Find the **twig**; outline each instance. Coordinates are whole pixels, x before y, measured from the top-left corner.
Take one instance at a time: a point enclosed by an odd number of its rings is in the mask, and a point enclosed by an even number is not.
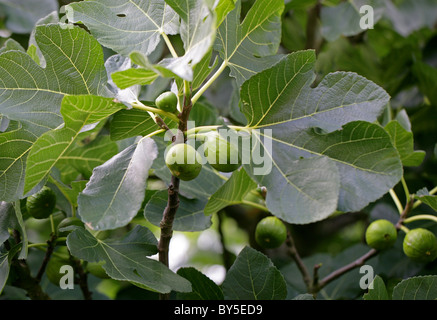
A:
[[[160,238],[158,244],[159,261],[168,267],[169,265],[169,247],[173,232],[173,222],[177,211],[179,207],[179,189],[180,179],[174,176],[172,176],[170,184],[168,188],[168,199],[166,208],[164,210],[162,219],[160,223]],[[187,124],[190,112],[192,108],[191,91],[186,82],[184,82],[185,92],[182,112],[178,115],[179,121],[178,130],[184,134],[184,143],[186,139]],[[160,300],[167,300],[171,297],[169,293],[164,293],[159,295]]]
[[[378,253],[378,250],[372,249],[359,258],[352,262],[336,270],[325,277],[316,284],[313,288],[314,292],[318,292],[319,291],[329,283],[342,275],[355,268],[363,265],[366,261],[374,256]]]
[[[290,232],[289,233],[288,231],[286,240],[287,250],[290,255],[294,260],[295,261],[298,268],[302,275],[303,279],[304,282],[307,287],[308,291],[311,292],[312,284],[311,276],[310,275],[297,250]]]
[[[92,292],[89,290],[87,278],[87,274],[83,269],[81,261],[77,259],[70,255],[70,261],[72,262],[74,270],[78,277],[77,282],[79,285],[85,300],[92,300]]]
[[[42,263],[35,278],[38,283],[40,282],[45,271],[47,265],[55,248],[56,244],[57,237],[56,234],[52,233],[50,238],[47,242],[47,249]]]
[[[179,187],[180,179],[174,176],[172,176],[170,184],[168,188],[168,200],[167,205],[163,213],[163,217],[160,223],[161,232],[160,234],[160,238],[158,243],[159,261],[168,267],[169,265],[169,247],[170,243],[173,233],[173,223],[177,210],[179,206]],[[161,300],[165,300],[169,299],[169,294],[161,294],[160,297]]]
[[[372,249],[354,261],[334,271],[318,282],[312,281],[315,282],[313,288],[313,293],[319,291],[329,283],[342,275],[355,268],[361,266],[369,259],[373,257],[379,253],[379,251],[375,249]],[[399,219],[395,226],[397,230],[402,229],[403,225],[402,223],[411,211],[413,207],[414,198],[412,196],[407,203],[401,214]]]

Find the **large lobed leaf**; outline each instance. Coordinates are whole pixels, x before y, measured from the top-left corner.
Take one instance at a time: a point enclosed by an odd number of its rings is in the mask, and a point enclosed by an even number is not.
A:
[[[220,56],[231,69],[230,75],[236,78],[238,84],[240,85],[246,80],[255,74],[275,64],[280,56],[275,55],[278,50],[281,37],[281,15],[284,9],[284,1],[280,0],[257,0],[251,7],[242,23],[240,23],[241,4],[241,0],[235,2],[235,8],[228,14],[218,29],[217,34],[217,38],[214,44],[214,48],[219,52]]]
[[[20,126],[14,130],[0,134],[0,142],[2,149],[0,156],[0,199],[7,201],[12,201],[23,196],[25,164],[29,150],[40,135],[61,125],[63,121],[60,111],[61,103],[64,95],[85,95],[92,94],[106,96],[108,92],[106,85],[107,79],[103,61],[103,52],[98,42],[84,30],[76,27],[56,24],[51,24],[36,27],[35,40],[46,62],[46,67],[42,68],[27,54],[19,50],[3,51],[0,55],[0,113],[10,120],[19,122]]]
[[[271,162],[270,166],[256,174],[257,165],[253,162],[246,167],[254,179],[267,187],[267,207],[276,215],[291,223],[309,223],[325,218],[337,209],[344,211],[354,211],[362,208],[383,195],[401,179],[402,167],[398,152],[393,146],[389,135],[382,127],[374,123],[389,100],[388,94],[381,88],[372,82],[354,73],[340,72],[328,74],[315,88],[311,87],[314,77],[315,52],[308,50],[290,54],[281,60],[273,67],[253,76],[243,84],[241,90],[242,110],[252,131],[252,157],[257,154],[264,154],[264,162]]]

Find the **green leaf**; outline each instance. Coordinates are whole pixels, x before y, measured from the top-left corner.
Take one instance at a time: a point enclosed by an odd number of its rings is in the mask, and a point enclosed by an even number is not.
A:
[[[0,49],[0,54],[4,52],[12,50],[16,50],[24,52],[26,51],[21,45],[20,43],[15,40],[11,38],[10,38],[8,39],[7,39]]]
[[[209,278],[199,271],[192,267],[186,267],[184,268],[180,268],[177,272],[177,274],[190,281],[192,285],[192,292],[186,293],[178,293],[177,295],[179,300],[222,300],[224,299],[222,290]]]
[[[79,194],[78,201],[78,212],[82,219],[91,229],[98,230],[102,230],[113,229],[124,226],[130,222],[140,209],[144,198],[149,169],[150,169],[154,160],[157,156],[157,149],[153,140],[149,138],[142,138],[139,142],[132,145],[113,157],[101,166],[95,168],[89,182],[83,192]]]
[[[235,0],[219,0],[215,8],[215,12],[217,17],[216,22],[216,28],[219,27],[226,17],[230,11],[232,11],[235,7]]]
[[[134,109],[130,109],[128,110],[121,110],[115,114],[111,120],[110,127],[110,135],[112,140],[121,140],[132,137],[140,136],[144,136],[153,132],[160,129],[153,119],[150,114],[142,110]],[[164,121],[171,127],[172,123],[169,119],[165,118]]]
[[[228,206],[236,204],[241,203],[245,197],[249,192],[257,187],[257,185],[250,177],[242,167],[240,170],[233,172],[231,176],[209,199],[204,209],[205,214],[208,215],[215,213]]]
[[[112,49],[116,52],[128,57],[132,51],[138,51],[147,56],[153,52],[156,48],[161,39],[161,34],[176,34],[179,30],[179,21],[178,16],[171,7],[161,0],[152,0],[148,1],[136,0],[97,0],[72,3],[65,7],[68,20],[73,23],[80,22],[86,25],[96,39],[104,46]]]
[[[423,151],[415,151],[414,146],[413,133],[408,131],[402,127],[400,123],[396,121],[391,121],[385,126],[385,130],[390,134],[394,147],[398,150],[403,166],[419,166],[423,161],[425,157],[426,153]]]
[[[36,7],[32,1],[24,0],[0,0],[0,11],[7,16],[6,27],[14,33],[22,34],[26,34],[30,33],[39,19],[44,17],[54,11],[58,11],[59,7],[57,0],[41,0]]]
[[[111,140],[109,136],[103,135],[98,137],[89,143],[84,145],[74,145],[66,151],[57,163],[60,166],[71,166],[86,179],[89,179],[92,174],[93,169],[98,166],[101,165],[118,153],[118,147],[116,143]]]
[[[251,7],[242,23],[240,25],[241,0],[236,0],[235,7],[227,16],[219,27],[214,47],[220,54],[220,56],[231,69],[230,75],[236,78],[239,85],[258,72],[272,66],[278,62],[280,56],[276,56],[281,38],[281,17],[284,7],[284,1],[280,0],[257,0]]]
[[[0,294],[1,294],[8,279],[9,275],[11,262],[17,252],[18,253],[21,246],[20,244],[17,244],[8,251],[2,252],[4,251],[0,250]]]
[[[191,68],[201,61],[210,50],[214,41],[216,32],[215,23],[216,19],[215,14],[211,7],[211,1],[197,0],[188,0],[184,1],[174,0],[166,0],[166,3],[172,7],[177,12],[181,18],[180,33],[181,38],[184,44],[185,53],[182,57],[166,59],[162,62],[167,68],[182,78],[189,81],[193,81],[193,73]]]
[[[60,112],[61,102],[64,95],[94,94],[105,95],[109,93],[106,87],[107,80],[103,62],[103,53],[99,43],[83,29],[70,26],[53,24],[36,27],[35,39],[46,61],[46,68],[42,68],[34,62],[30,56],[20,51],[7,51],[0,54],[0,113],[12,121],[20,121],[21,127],[15,131],[0,133],[0,141],[3,150],[0,156],[0,200],[12,201],[23,196],[25,163],[31,146],[41,134],[62,124],[62,118]]]
[[[113,102],[112,98],[105,98],[97,96],[88,95],[84,96],[65,96],[62,102],[61,111],[66,125],[60,129],[48,131],[38,138],[32,147],[27,159],[24,193],[28,192],[47,176],[58,161],[65,156],[72,157],[67,153],[74,153],[73,149],[77,138],[80,133],[86,126],[103,120],[124,107],[122,104]]]
[[[157,240],[150,230],[141,226],[137,226],[121,239],[112,239],[103,241],[94,237],[92,234],[82,228],[77,228],[67,237],[67,245],[72,255],[90,262],[95,262],[104,261],[103,268],[110,277],[116,280],[128,281],[145,288],[163,293],[167,293],[173,290],[183,292],[187,292],[191,291],[191,285],[187,280],[177,275],[171,271],[161,263],[147,257],[157,253]]]
[[[192,232],[197,231],[202,231],[209,228],[212,224],[210,217],[206,217],[203,213],[206,201],[202,199],[188,199],[180,195],[179,200],[180,202],[178,210],[173,223],[173,230],[178,231],[188,231]],[[155,193],[144,208],[144,217],[153,224],[160,227],[163,211],[167,204],[168,200],[168,193],[166,189]]]
[[[287,292],[286,284],[282,275],[279,271],[273,264],[270,259],[260,252],[249,247],[245,247],[239,254],[233,265],[229,270],[222,286],[225,299],[244,300],[278,300],[285,299]]]
[[[369,286],[369,291],[363,295],[364,300],[390,300],[386,287],[383,280],[380,276],[377,275],[374,279],[371,284],[373,287],[371,290]]]
[[[9,232],[9,228],[17,228],[19,227],[14,208],[13,204],[4,201],[0,201],[0,243],[4,243],[10,236]]]
[[[425,188],[422,189],[417,191],[416,194],[415,199],[419,200],[431,207],[433,210],[437,212],[437,196],[433,195],[430,195],[427,189]]]
[[[62,118],[59,112],[63,95],[68,94],[72,95],[87,94],[105,95],[109,93],[106,88],[107,80],[103,62],[103,52],[97,41],[81,28],[71,27],[55,24],[36,27],[35,39],[46,60],[46,68],[42,68],[34,62],[30,56],[23,52],[17,51],[8,51],[0,54],[0,76],[2,80],[0,84],[0,113],[12,120],[20,121],[23,127],[38,135],[46,131],[58,127],[62,122]]]
[[[23,196],[24,184],[24,177],[27,155],[33,144],[37,138],[33,133],[23,128],[21,128],[16,130],[0,134],[0,147],[2,151],[0,155],[0,199],[6,201],[13,201]]]
[[[112,75],[112,79],[117,86],[121,89],[125,89],[132,86],[137,85],[147,85],[153,83],[157,79],[159,75],[154,71],[141,68],[132,68],[122,71],[114,72]]]
[[[432,29],[436,21],[437,9],[434,0],[424,0],[420,1],[414,0],[405,0],[403,1],[396,1],[397,6],[393,5],[393,1],[385,1],[386,10],[385,15],[391,22],[395,30],[404,37],[406,37],[415,31],[425,27]]]
[[[349,0],[351,1],[342,2],[333,7],[327,6],[322,6],[320,16],[322,27],[321,31],[324,38],[329,41],[333,41],[342,36],[352,36],[360,33],[364,31],[360,26],[360,20],[365,15],[360,13],[360,8],[364,5],[368,5],[372,7],[373,11],[373,22],[377,23],[382,16],[384,9],[384,2],[381,0]]]
[[[393,300],[437,300],[437,276],[418,276],[407,279],[401,281],[393,290]]]
[[[16,200],[14,204],[14,208],[16,219],[18,226],[18,230],[20,231],[21,239],[21,249],[20,253],[18,257],[20,259],[27,259],[28,253],[28,238],[27,233],[26,226],[23,219],[23,214],[21,210],[21,205],[20,200]]]
[[[256,172],[257,165],[252,163],[246,168],[254,180],[267,187],[267,207],[276,215],[291,223],[309,223],[325,218],[338,208],[342,211],[356,211],[382,196],[399,181],[402,175],[402,168],[398,153],[392,145],[389,135],[379,125],[370,123],[376,120],[389,100],[387,93],[372,82],[353,73],[338,72],[329,74],[314,89],[310,86],[314,79],[313,69],[315,58],[314,51],[301,51],[289,55],[273,67],[254,76],[244,83],[241,90],[242,109],[252,130],[252,157],[264,154],[264,168]]]
[[[217,65],[218,61],[217,57],[216,57],[213,62],[211,66],[210,64],[213,50],[210,50],[209,53],[205,54],[205,55],[201,61],[194,66],[193,71],[193,80],[191,84],[192,89],[193,91],[199,88],[206,79],[211,72]],[[197,107],[197,101],[196,103],[196,108],[192,109],[195,110]]]

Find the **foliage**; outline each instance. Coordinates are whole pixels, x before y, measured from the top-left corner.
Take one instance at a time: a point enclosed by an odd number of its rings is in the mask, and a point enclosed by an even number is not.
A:
[[[0,1],[0,299],[124,299],[292,299],[344,299],[385,300],[436,299],[437,260],[423,262],[410,260],[401,249],[406,232],[422,228],[437,234],[437,128],[436,123],[437,43],[437,7],[433,0],[380,1],[222,0],[99,0],[70,2],[50,0],[36,6],[31,0]],[[202,153],[207,135],[224,138],[223,131],[229,134],[225,150],[238,150],[238,165],[216,166],[210,159],[231,159],[216,152],[206,158],[194,176],[182,180],[165,165],[170,145],[185,143]],[[286,242],[277,248],[263,249],[255,240],[256,224],[267,216],[278,217],[287,227]],[[365,244],[365,230],[372,221],[388,219],[398,234],[394,246],[380,251]],[[34,219],[26,209],[26,200],[47,186],[56,194],[56,208],[47,219]],[[63,281],[52,267],[57,260],[73,268],[75,289],[69,290],[51,283]],[[363,4],[374,8],[374,29],[363,30],[359,23]],[[363,288],[359,266],[370,266],[375,276]],[[172,91],[172,109],[162,108],[155,98]],[[89,270],[97,264],[110,279],[95,277]],[[82,223],[57,225],[66,218],[78,218]],[[185,258],[173,265],[172,255],[179,253]],[[172,246],[188,242],[186,252]],[[222,270],[220,279],[211,270]]]

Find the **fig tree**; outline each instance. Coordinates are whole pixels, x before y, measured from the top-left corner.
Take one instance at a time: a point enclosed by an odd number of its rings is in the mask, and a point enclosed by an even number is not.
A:
[[[395,243],[397,239],[397,231],[394,225],[389,221],[385,219],[374,220],[366,229],[365,237],[367,244],[371,247],[378,250],[383,250],[392,247]]]
[[[56,204],[56,195],[53,190],[46,186],[44,186],[40,191],[28,197],[26,203],[26,210],[33,218],[38,219],[44,219],[49,217],[53,212],[55,208]]]
[[[184,143],[180,143],[172,146],[168,151],[165,157],[165,161],[167,166],[170,170],[172,174],[182,180],[187,181],[194,179],[198,176],[202,168],[202,159],[200,154],[196,151],[194,147]]]
[[[407,257],[414,261],[426,263],[427,262],[431,262],[437,258],[437,239],[435,235],[430,231],[426,229],[422,228],[416,228],[408,231],[404,239],[403,244],[403,250]]]
[[[261,247],[266,248],[276,248],[280,246],[286,240],[287,234],[287,228],[281,220],[274,216],[270,216],[264,218],[258,222],[255,231],[255,240]]]
[[[177,111],[177,107],[178,99],[175,93],[174,93],[170,91],[166,91],[161,94],[155,99],[155,103],[158,108],[164,111],[174,113]]]
[[[204,143],[204,153],[207,160],[210,165],[217,170],[223,172],[231,172],[236,170],[241,166],[241,162],[237,147],[236,147],[230,143],[217,132],[213,131],[206,134],[206,137]]]

